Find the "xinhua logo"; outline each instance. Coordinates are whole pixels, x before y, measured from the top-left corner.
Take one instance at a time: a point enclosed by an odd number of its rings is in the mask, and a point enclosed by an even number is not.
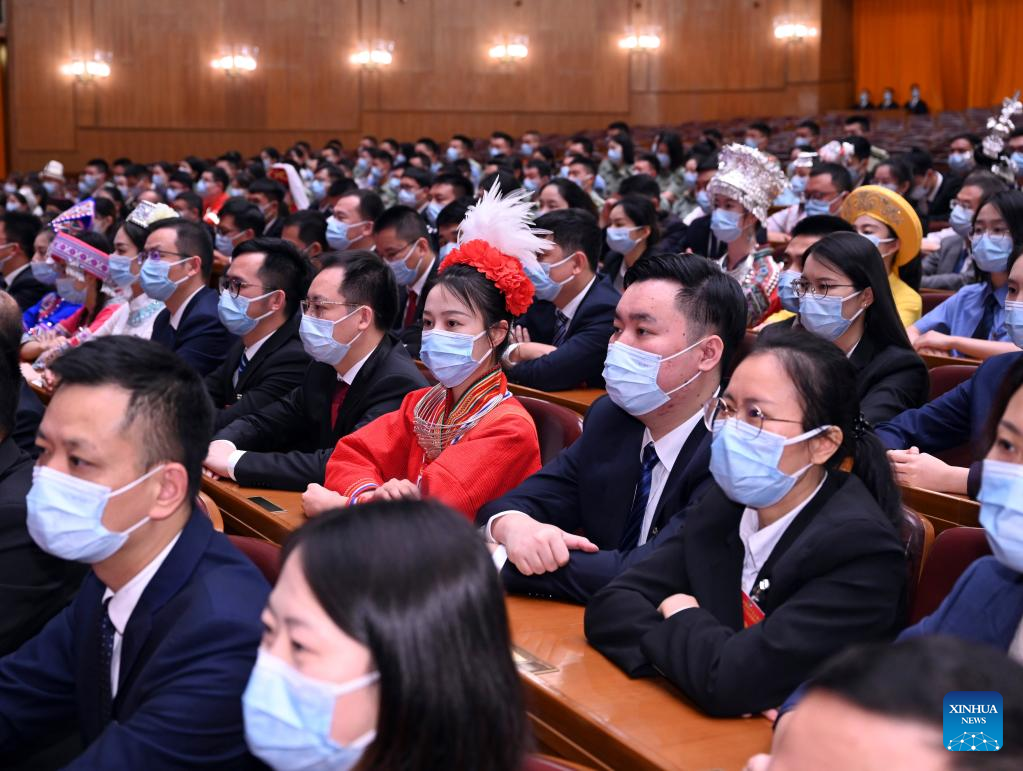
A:
[[[997,751],[1003,747],[1003,701],[1000,693],[968,691],[966,692],[950,692],[945,695],[943,707],[943,741],[946,749],[954,751]]]

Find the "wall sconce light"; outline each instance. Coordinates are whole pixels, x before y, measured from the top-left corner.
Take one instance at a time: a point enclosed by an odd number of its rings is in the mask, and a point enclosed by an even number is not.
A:
[[[817,37],[818,33],[818,28],[802,22],[781,21],[775,24],[774,29],[774,34],[775,38],[783,42],[790,43],[790,42],[799,43],[809,38]]]
[[[367,69],[389,66],[393,61],[394,41],[377,40],[370,42],[359,43],[357,50],[349,56],[349,60],[351,64]]]
[[[235,77],[246,73],[256,71],[257,65],[258,47],[240,46],[212,60],[210,65],[215,69],[225,72],[230,77]]]
[[[102,52],[96,51],[90,59],[74,56],[69,61],[60,67],[61,74],[66,76],[73,77],[79,82],[86,83],[109,78],[111,74],[111,67],[109,63],[112,57],[111,52]]]
[[[618,45],[621,49],[632,52],[648,53],[660,48],[662,42],[659,27],[648,27],[641,29],[626,27],[625,33],[618,41]]]
[[[488,55],[490,59],[507,64],[524,60],[528,55],[528,36],[522,35],[511,35],[499,41],[488,50]]]

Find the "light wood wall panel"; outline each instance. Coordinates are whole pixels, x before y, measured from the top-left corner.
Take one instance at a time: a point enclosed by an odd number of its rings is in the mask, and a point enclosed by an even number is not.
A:
[[[333,0],[177,0],[170,4],[135,0],[8,0],[10,161],[15,169],[37,168],[52,156],[76,168],[93,155],[176,159],[189,152],[211,156],[232,148],[251,154],[267,143],[283,148],[302,137],[316,144],[335,136],[350,144],[365,132],[408,139],[426,135],[444,138],[459,130],[479,137],[499,128],[515,133],[528,129],[559,133],[601,127],[613,119],[656,125],[748,115],[807,114],[844,106],[851,97],[852,65],[849,0]],[[105,83],[73,84],[58,73],[59,63],[70,50],[88,53],[95,49],[112,51],[113,76]],[[395,40],[394,65],[381,72],[358,72],[347,61],[358,40],[378,37]],[[259,46],[257,72],[233,80],[209,67],[210,59],[231,44]],[[626,25],[654,23],[661,25],[664,49],[649,56],[625,53],[616,44]],[[503,32],[529,35],[530,57],[512,67],[489,61],[486,51]],[[819,39],[785,47],[773,38],[774,20],[786,16],[809,20],[822,28]]]

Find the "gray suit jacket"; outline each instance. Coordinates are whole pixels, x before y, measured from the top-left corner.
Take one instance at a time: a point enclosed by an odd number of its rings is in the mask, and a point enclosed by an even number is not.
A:
[[[924,288],[950,290],[956,290],[974,280],[972,270],[956,272],[956,264],[965,246],[963,239],[957,235],[953,235],[942,240],[938,250],[925,256],[923,263],[923,275],[921,285]]]

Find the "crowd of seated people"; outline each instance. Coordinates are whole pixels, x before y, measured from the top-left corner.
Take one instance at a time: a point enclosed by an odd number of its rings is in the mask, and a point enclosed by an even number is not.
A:
[[[536,132],[404,142],[365,136],[351,149],[339,142],[149,163],[93,158],[75,175],[53,160],[38,172],[10,175],[0,235],[0,594],[0,766],[15,768],[521,768],[534,750],[510,648],[503,592],[582,604],[587,642],[630,677],[661,677],[708,716],[777,715],[775,747],[749,768],[833,766],[836,750],[810,738],[826,730],[836,743],[863,725],[883,736],[882,756],[927,764],[936,690],[995,690],[989,668],[998,665],[1007,702],[1023,693],[1023,293],[1023,129],[1007,133],[1001,154],[967,131],[884,150],[868,114],[783,127],[767,122],[652,131],[614,121],[604,132],[552,139]],[[974,498],[992,554],[970,566],[935,612],[908,626],[915,576],[909,574],[900,491],[911,487]],[[300,492],[305,523],[287,540],[274,586],[213,524],[198,496],[203,485]],[[551,451],[524,394],[580,393],[590,396],[578,436]],[[957,362],[967,366],[956,386],[936,394],[930,367]],[[1022,721],[1018,702],[1005,712],[1007,728]],[[916,92],[907,111],[927,112]]]

